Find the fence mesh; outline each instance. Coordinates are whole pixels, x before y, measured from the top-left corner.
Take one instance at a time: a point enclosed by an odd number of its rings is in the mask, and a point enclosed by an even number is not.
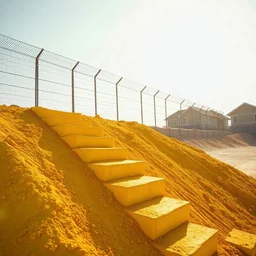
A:
[[[26,43],[22,42],[0,34],[0,104],[13,105],[18,105],[24,107],[31,107],[35,105],[58,110],[80,112],[84,114],[94,116],[96,113],[105,118],[116,120],[122,120],[142,122],[147,125],[152,126],[164,127],[170,123],[175,127],[180,128],[186,127],[188,120],[182,117],[187,111],[191,112],[193,121],[197,119],[192,114],[197,112],[204,113],[207,122],[211,115],[218,115],[218,112],[207,107],[158,90],[154,88],[140,84],[130,80],[97,68]],[[178,116],[168,123],[165,118],[169,116]]]

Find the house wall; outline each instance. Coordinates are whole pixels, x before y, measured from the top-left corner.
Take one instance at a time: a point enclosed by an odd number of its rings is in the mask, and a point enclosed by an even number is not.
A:
[[[178,119],[168,119],[168,127],[176,127],[176,128],[180,127],[180,120]]]
[[[256,122],[255,120],[255,116],[254,116],[256,113],[256,107],[248,105],[245,104],[240,107],[232,112],[231,115],[231,125],[245,124],[249,124],[254,123]],[[235,123],[235,117],[237,117],[237,123]]]
[[[255,123],[251,123],[243,124],[233,125],[230,127],[230,131],[234,133],[248,133],[254,135],[256,135],[256,121]]]
[[[196,127],[200,128],[200,113],[194,109],[191,108],[186,111],[186,112],[182,114],[182,120],[183,118],[182,126],[185,127]]]
[[[228,130],[229,126],[228,124],[228,120],[224,119],[220,119],[219,122],[219,129],[222,130]]]
[[[201,123],[203,128],[206,129],[218,129],[218,118],[213,117],[209,116],[202,116],[202,118]]]
[[[180,128],[180,127],[188,129],[193,129],[191,128],[209,130],[211,129],[216,130],[214,129],[228,130],[228,121],[224,119],[220,119],[216,117],[212,116],[207,116],[202,114],[198,111],[194,109],[188,109],[187,111],[182,114],[182,127],[180,124],[180,119],[176,117],[177,118],[169,118],[168,121],[168,127],[176,128]]]
[[[235,115],[231,115],[231,125],[239,124],[243,124],[254,123],[255,121],[254,114],[256,114],[256,112],[254,113],[246,113]],[[234,122],[234,117],[237,116],[237,123]]]
[[[245,133],[256,134],[256,108],[252,106],[248,105],[243,105],[236,110],[232,112],[231,117],[231,125],[230,129],[232,132],[239,133]],[[237,122],[235,122],[235,117],[236,119]]]

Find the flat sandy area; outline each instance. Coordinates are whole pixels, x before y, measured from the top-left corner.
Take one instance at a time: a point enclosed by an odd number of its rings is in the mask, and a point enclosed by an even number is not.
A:
[[[234,134],[218,138],[210,139],[198,139],[186,140],[186,142],[196,147],[203,149],[205,152],[221,161],[233,166],[248,175],[256,178],[256,142],[255,138],[251,135],[247,134]]]
[[[246,174],[255,178],[256,178],[256,147],[254,146],[243,146],[245,147],[231,148],[223,149],[208,151],[207,153],[212,156],[230,165],[231,165],[240,170]]]

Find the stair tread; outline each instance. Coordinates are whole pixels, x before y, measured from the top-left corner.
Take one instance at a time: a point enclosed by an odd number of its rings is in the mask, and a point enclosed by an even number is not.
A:
[[[250,233],[235,229],[232,229],[225,240],[230,243],[236,246],[240,247],[244,249],[251,250],[251,251],[256,250],[256,235]]]
[[[84,127],[86,129],[101,129],[102,131],[102,128],[95,126],[89,127],[85,125],[68,124],[59,124],[57,125],[51,128],[53,128],[53,129],[61,126],[62,127],[77,127],[81,128],[79,127]],[[79,135],[78,133],[77,135]]]
[[[104,148],[100,147],[102,148],[83,148],[73,149],[76,150],[99,150],[103,151],[104,150],[108,150],[113,151],[111,150],[123,149],[121,150],[125,149],[126,151],[126,148],[122,147],[118,147],[106,148],[108,147]]]
[[[31,107],[32,111],[36,113],[36,114],[42,118],[44,117],[59,116],[66,116],[70,117],[70,116],[74,117],[72,116],[82,117],[82,114],[80,113],[75,113],[62,111],[49,109],[41,107]]]
[[[43,120],[48,120],[57,119],[72,120],[80,120],[89,121],[89,119],[87,120],[82,119],[81,116],[76,116],[76,115],[68,117],[62,116],[61,116],[55,115],[57,116],[52,116],[42,117]]]
[[[145,161],[135,160],[122,160],[120,161],[111,161],[105,162],[93,163],[90,165],[105,166],[118,166],[137,163],[142,163]]]
[[[92,121],[88,119],[89,120],[82,119],[81,117],[77,116],[66,117],[60,116],[53,116],[49,117],[45,117],[41,119],[49,125],[49,126],[53,127],[59,125],[72,125],[81,126],[92,127]]]
[[[67,135],[63,136],[63,138],[72,137],[80,137],[87,138],[91,140],[92,139],[114,139],[114,137],[100,136],[101,137],[97,136],[91,136],[85,135],[76,134],[72,135]],[[87,128],[91,128],[93,127],[89,127]]]
[[[120,179],[105,183],[108,185],[110,185],[120,187],[134,187],[150,183],[158,181],[164,180],[164,178],[155,177],[151,176],[134,176],[136,177],[132,177]]]
[[[217,233],[217,229],[210,228],[196,224],[186,222],[168,233],[160,238],[156,242],[156,246],[166,250],[172,253],[178,253],[174,255],[192,255],[209,239]]]
[[[89,127],[85,125],[81,125],[63,124],[58,124],[60,125],[53,126],[52,129],[58,133],[60,137],[62,137],[70,135],[85,135],[90,136],[99,137],[103,136],[104,131],[102,128],[98,127]]]
[[[93,135],[92,136],[84,135],[78,135],[72,134],[74,135],[70,135],[62,136],[62,138],[70,147],[74,149],[83,148],[110,148],[114,147],[115,143],[115,139],[111,137],[97,136],[97,137]]]
[[[144,216],[151,218],[158,218],[171,212],[175,210],[180,207],[182,207],[189,204],[189,202],[187,201],[172,198],[168,197],[157,197],[142,203],[133,206],[128,209],[135,214],[141,215]]]

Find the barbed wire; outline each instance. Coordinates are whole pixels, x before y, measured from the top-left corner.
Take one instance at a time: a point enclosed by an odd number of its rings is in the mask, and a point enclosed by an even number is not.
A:
[[[37,91],[39,100],[61,103],[72,104],[79,106],[89,107],[87,105],[83,105],[83,101],[92,106],[91,110],[94,111],[95,95],[97,96],[96,106],[100,109],[104,107],[116,109],[116,108],[137,111],[139,116],[143,107],[143,113],[150,113],[149,119],[154,119],[158,121],[164,119],[166,114],[166,109],[170,112],[179,111],[194,106],[202,107],[207,109],[208,107],[169,94],[131,80],[112,73],[66,57],[20,41],[0,34],[0,75],[1,95],[18,97],[35,100],[35,96],[25,95],[20,94],[19,92]],[[73,90],[75,102],[72,102],[72,87]],[[66,97],[66,101],[62,101],[60,97]],[[154,117],[154,108],[158,116]],[[10,102],[17,102],[10,98]],[[44,95],[49,95],[49,98],[45,98]],[[175,103],[176,107],[171,106]]]

